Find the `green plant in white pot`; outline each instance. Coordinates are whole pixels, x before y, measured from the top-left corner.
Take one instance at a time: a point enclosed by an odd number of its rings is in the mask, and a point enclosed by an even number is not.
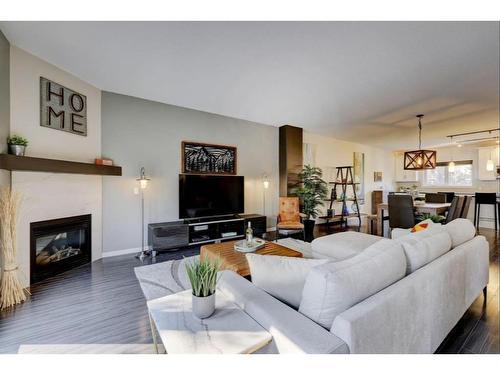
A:
[[[219,258],[211,260],[207,257],[203,258],[204,259],[199,258],[186,263],[186,269],[192,288],[192,306],[193,314],[198,318],[203,319],[212,315],[215,310],[215,296],[218,271],[220,270],[221,262]]]
[[[8,136],[7,141],[9,152],[9,153],[18,156],[24,156],[25,152],[25,150],[28,144],[28,140],[25,138],[21,136],[15,135],[13,135],[9,137]]]

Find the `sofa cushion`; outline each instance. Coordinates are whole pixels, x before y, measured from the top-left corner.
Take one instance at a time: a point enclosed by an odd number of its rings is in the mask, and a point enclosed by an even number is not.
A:
[[[467,219],[462,218],[458,218],[443,226],[450,236],[452,241],[452,247],[454,248],[470,240],[475,237],[476,233],[476,229],[471,221]]]
[[[270,255],[263,255],[248,253],[246,256],[250,269],[253,284],[262,289],[271,295],[293,307],[298,309],[302,296],[302,292],[306,278],[312,268],[330,261],[326,259],[312,259]]]
[[[413,234],[402,237],[396,240],[402,244],[406,258],[407,263],[406,272],[407,275],[411,273],[434,260],[447,252],[451,249],[452,242],[449,234],[442,228],[437,228],[432,230],[427,230],[423,232],[417,232]]]
[[[318,258],[327,258],[338,261],[352,257],[358,254],[373,244],[381,240],[381,237],[380,237],[358,232],[348,231],[320,237],[312,241],[311,245],[313,257]]]
[[[335,318],[339,314],[368,297],[376,293],[404,277],[406,268],[406,258],[401,244],[395,241],[387,239],[381,239],[367,248],[361,253],[344,261],[331,262],[312,268],[306,279],[299,308],[300,312],[325,328],[329,330]]]

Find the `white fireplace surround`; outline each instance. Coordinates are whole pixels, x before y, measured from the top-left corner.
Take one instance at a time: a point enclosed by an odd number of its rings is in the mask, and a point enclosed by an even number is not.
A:
[[[10,120],[10,133],[22,135],[30,141],[27,150],[27,156],[41,157],[86,162],[91,162],[101,155],[101,91],[66,72],[12,45],[10,51],[10,97],[11,103]],[[12,172],[11,177],[12,188],[22,193],[23,199],[20,211],[17,237],[18,251],[18,260],[24,284],[29,285],[30,265],[30,223],[40,221],[87,214],[92,214],[92,261],[101,258],[102,250],[102,176],[37,172]],[[88,111],[87,116],[88,136],[82,136],[40,126],[40,105],[39,82],[41,75],[87,96]]]

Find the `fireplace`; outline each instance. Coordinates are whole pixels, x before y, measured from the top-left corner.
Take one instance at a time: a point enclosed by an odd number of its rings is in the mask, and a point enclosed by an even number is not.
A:
[[[91,262],[91,214],[30,223],[30,244],[31,258],[30,277],[31,283],[35,283],[68,270],[87,263]]]

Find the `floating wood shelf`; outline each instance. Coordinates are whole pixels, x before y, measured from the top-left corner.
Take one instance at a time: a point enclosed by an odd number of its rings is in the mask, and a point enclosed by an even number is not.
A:
[[[122,168],[118,166],[109,166],[78,162],[22,156],[18,156],[7,154],[0,154],[0,169],[12,171],[25,171],[40,172],[61,173],[76,174],[97,175],[120,176],[122,175]]]

